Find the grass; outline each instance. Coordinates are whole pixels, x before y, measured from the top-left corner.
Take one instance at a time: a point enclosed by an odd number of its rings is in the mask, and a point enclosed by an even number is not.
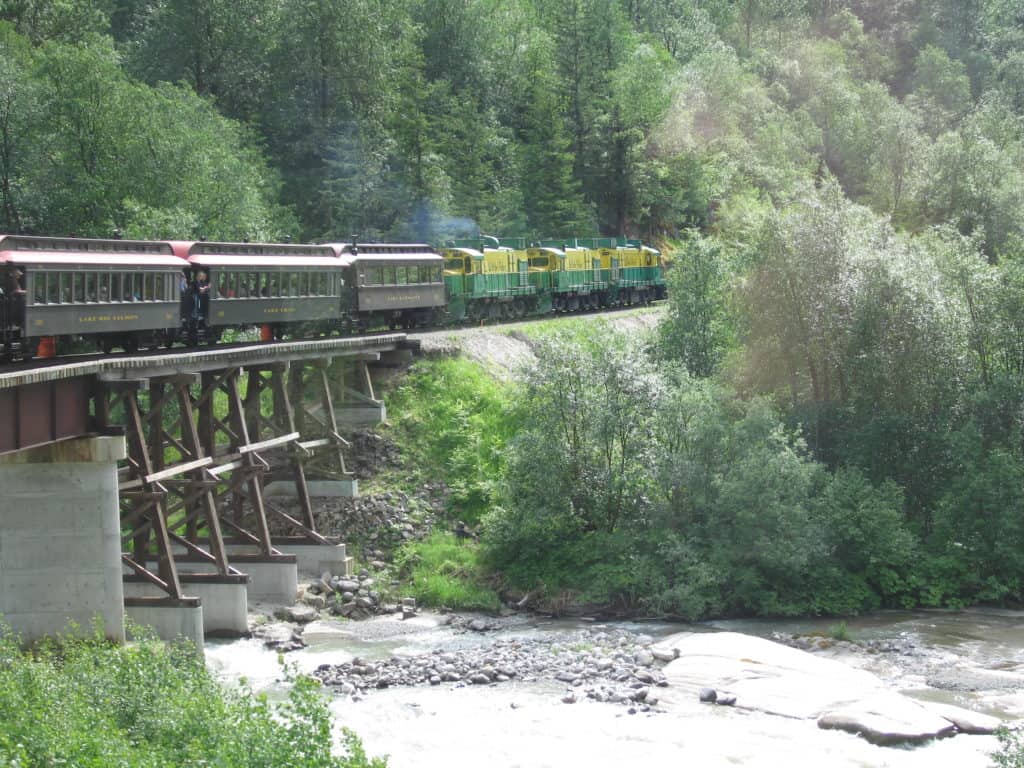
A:
[[[830,627],[829,634],[834,640],[841,641],[851,641],[851,635],[847,624],[844,620]]]
[[[396,562],[400,570],[409,580],[409,588],[419,604],[434,607],[443,607],[455,610],[475,610],[493,612],[500,608],[500,601],[496,592],[484,583],[484,573],[478,561],[478,549],[474,543],[459,540],[449,533],[435,533],[425,541],[408,543],[398,553]]]
[[[399,445],[408,476],[404,480],[419,483],[441,479],[450,487],[449,513],[473,526],[492,505],[496,486],[505,468],[504,448],[515,430],[514,398],[508,386],[497,381],[479,364],[460,358],[419,360],[395,389],[385,395],[388,405],[391,438]],[[379,484],[394,485],[393,478],[379,478]]]

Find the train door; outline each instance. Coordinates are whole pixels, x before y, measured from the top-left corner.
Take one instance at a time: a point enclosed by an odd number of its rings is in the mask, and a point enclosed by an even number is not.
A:
[[[485,275],[483,273],[483,264],[482,260],[474,260],[467,256],[467,278],[470,288],[470,295],[477,297],[481,297],[485,295],[486,289]]]
[[[525,289],[528,285],[528,268],[529,262],[525,259],[520,259],[518,263],[519,287]]]
[[[593,280],[594,283],[601,283],[601,262],[600,258],[592,258],[592,262]]]

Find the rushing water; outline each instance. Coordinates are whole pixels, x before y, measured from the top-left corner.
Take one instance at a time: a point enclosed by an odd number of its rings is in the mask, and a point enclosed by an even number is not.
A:
[[[331,694],[337,722],[359,733],[370,754],[389,754],[392,768],[421,768],[428,766],[501,768],[550,766],[560,768],[618,766],[637,760],[658,764],[714,766],[811,766],[969,768],[988,766],[996,741],[991,737],[962,735],[913,748],[876,747],[851,734],[819,730],[813,721],[795,720],[725,707],[703,705],[670,689],[659,689],[662,711],[629,715],[623,706],[585,701],[569,705],[560,702],[564,683],[513,683],[487,686],[396,688],[370,692],[360,701]],[[914,696],[957,704],[1011,720],[1024,717],[1024,612],[979,609],[960,612],[880,613],[846,622],[854,640],[898,641],[902,652],[873,654],[842,648],[829,651],[833,658],[874,671],[895,688]],[[581,628],[579,623],[520,619],[497,634],[459,634],[427,617],[403,623],[389,617],[368,622],[312,625],[305,634],[309,647],[287,657],[302,671],[311,671],[321,664],[428,652],[439,647],[450,650],[509,636],[550,637],[554,642]],[[209,643],[207,649],[208,663],[226,679],[247,678],[254,687],[276,693],[282,687],[276,653],[265,650],[257,639]],[[828,632],[834,621],[729,621],[697,626],[646,623],[629,627],[657,637],[681,631],[731,630],[752,634]]]

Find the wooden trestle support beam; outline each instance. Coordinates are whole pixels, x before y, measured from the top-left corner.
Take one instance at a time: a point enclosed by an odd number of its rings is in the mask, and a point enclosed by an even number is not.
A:
[[[138,576],[161,589],[170,603],[187,602],[175,555],[209,566],[213,577],[237,578],[243,574],[230,564],[223,530],[254,554],[231,556],[235,561],[272,561],[285,556],[274,546],[268,515],[274,516],[308,543],[331,544],[316,528],[307,482],[307,468],[329,477],[347,476],[342,449],[347,443],[338,432],[328,370],[330,358],[211,371],[130,381],[100,381],[96,397],[96,418],[99,428],[124,428],[129,449],[127,462],[120,474],[120,489],[123,562]],[[264,479],[276,454],[293,477],[299,503],[299,519],[263,497]],[[148,382],[148,399],[139,397]]]

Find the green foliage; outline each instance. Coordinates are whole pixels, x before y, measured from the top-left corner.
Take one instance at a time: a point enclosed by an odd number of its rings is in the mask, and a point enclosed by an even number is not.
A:
[[[997,768],[1024,768],[1024,736],[1020,732],[1002,728],[997,733],[1000,746],[999,750],[991,756]]]
[[[504,472],[504,449],[517,425],[514,404],[508,385],[495,380],[478,364],[459,358],[443,358],[419,361],[399,387],[388,394],[388,405],[395,436],[402,446],[406,464],[419,481],[443,479],[450,489],[449,512],[473,526],[494,502],[496,486]]]
[[[72,217],[74,232],[104,232],[136,222],[139,233],[181,229],[219,237],[200,201],[223,207],[224,187],[208,194],[206,177],[164,188],[199,187],[199,193],[178,205],[155,204],[155,172],[126,193],[106,165],[141,128],[148,150],[189,152],[194,142],[189,134],[153,137],[147,114],[188,127],[190,118],[170,116],[138,93],[118,97],[125,74],[155,88],[170,82],[253,132],[221,143],[242,165],[229,171],[245,178],[229,217],[255,216],[227,236],[261,237],[300,233],[306,239],[351,237],[439,239],[486,229],[508,235],[627,234],[674,239],[694,225],[730,237],[715,216],[729,198],[763,195],[782,205],[827,173],[835,176],[845,194],[915,231],[953,221],[964,233],[985,229],[987,254],[1008,253],[1022,218],[1017,173],[1001,178],[992,168],[1020,168],[1020,136],[978,129],[978,118],[999,105],[1009,123],[1024,113],[1024,45],[1017,7],[1009,0],[899,4],[757,0],[744,1],[494,0],[296,0],[129,0],[11,0],[0,5],[0,18],[43,58],[100,54],[91,68],[105,88],[90,98],[58,87],[56,100],[74,102],[95,125],[82,133],[80,121],[69,126],[103,173],[99,183],[76,167],[77,156],[59,158],[90,195],[60,202],[82,209]],[[6,51],[0,74],[0,109],[13,117],[0,141],[0,163],[30,170],[45,158],[55,124],[47,109],[49,86],[24,75],[22,56]],[[36,180],[13,176],[0,190],[21,214]],[[59,226],[29,206],[22,227]],[[5,106],[3,68],[18,70]],[[129,165],[125,177],[144,171]],[[218,145],[198,143],[209,154]]]
[[[0,155],[0,215],[5,231],[27,230],[48,233],[110,236],[116,228],[133,237],[186,238],[202,236],[230,239],[272,239],[293,228],[289,215],[274,203],[277,193],[275,178],[246,132],[188,89],[166,85],[149,87],[129,79],[122,70],[120,57],[109,40],[97,37],[75,45],[49,41],[30,51],[16,34],[5,28],[0,36],[5,63],[0,69],[0,89],[6,88],[6,103],[0,107],[0,133],[5,149]]]
[[[847,623],[843,621],[829,627],[829,635],[834,639],[840,641],[850,641],[851,637]]]
[[[672,253],[673,264],[667,278],[669,295],[668,316],[661,325],[661,350],[666,359],[681,361],[690,374],[696,377],[708,377],[717,370],[730,344],[732,332],[728,308],[728,286],[726,282],[729,270],[724,251],[717,242],[691,231],[683,246]]]
[[[910,587],[915,542],[905,526],[901,491],[892,483],[876,486],[854,471],[830,475],[810,457],[802,441],[784,428],[776,411],[767,400],[736,401],[733,393],[708,379],[696,379],[673,367],[658,369],[639,352],[607,332],[599,338],[539,343],[537,364],[526,376],[522,434],[512,442],[504,504],[485,518],[482,536],[484,561],[520,589],[575,590],[586,600],[697,619],[711,615],[794,615],[810,613],[854,613],[898,600]]]
[[[453,534],[435,533],[425,540],[407,543],[396,554],[396,564],[400,571],[409,581],[409,589],[419,603],[426,606],[443,607],[455,610],[486,611],[497,611],[500,607],[500,601],[496,592],[484,584],[483,572],[478,560],[477,546],[471,542],[458,540]]]
[[[0,758],[3,765],[154,766],[206,765],[263,767],[289,765],[328,768],[384,768],[385,760],[367,758],[356,735],[345,731],[341,756],[333,750],[330,713],[314,681],[301,677],[294,679],[286,702],[276,706],[247,689],[227,690],[209,674],[201,657],[189,645],[166,645],[148,637],[129,646],[110,645],[99,632],[87,638],[64,637],[41,647],[35,654],[20,651],[9,632],[4,631],[0,640]]]

